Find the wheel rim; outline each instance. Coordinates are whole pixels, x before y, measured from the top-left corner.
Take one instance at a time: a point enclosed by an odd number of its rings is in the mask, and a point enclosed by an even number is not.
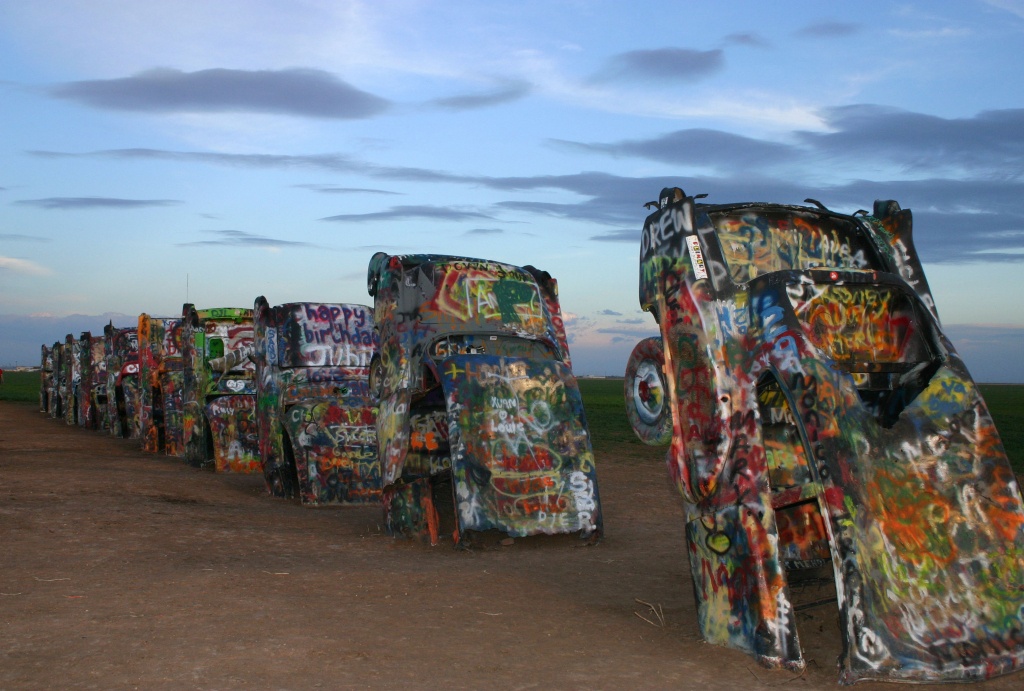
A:
[[[641,420],[648,424],[655,424],[661,417],[665,408],[665,392],[661,377],[659,365],[649,360],[645,360],[639,364],[633,382],[633,400],[636,411]]]

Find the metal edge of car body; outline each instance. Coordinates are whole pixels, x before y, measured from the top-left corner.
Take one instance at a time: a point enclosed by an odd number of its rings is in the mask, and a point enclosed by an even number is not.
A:
[[[667,463],[686,505],[688,548],[702,634],[707,641],[746,651],[767,666],[797,668],[804,666],[787,575],[804,566],[795,536],[816,534],[823,563],[834,575],[843,643],[839,681],[966,681],[1019,670],[1024,663],[1024,513],[1020,492],[985,404],[958,354],[942,332],[911,236],[912,215],[892,201],[875,202],[873,214],[843,215],[819,208],[765,204],[705,205],[670,187],[645,222],[641,244],[640,303],[657,317],[665,345],[665,374],[673,415],[673,438]],[[771,217],[802,228],[792,246],[774,245]],[[757,256],[767,271],[734,274]]]
[[[380,468],[377,457],[376,428],[377,405],[368,388],[369,365],[376,348],[371,311],[367,306],[345,303],[295,302],[272,307],[262,295],[254,303],[254,358],[256,365],[256,411],[260,456],[268,491],[275,496],[299,497],[304,505],[380,503]]]
[[[251,308],[215,308],[199,309],[187,302],[182,309],[182,426],[184,457],[189,464],[198,467],[210,466],[217,472],[254,473],[261,472],[255,414],[255,366],[250,357],[253,339],[253,320]],[[238,357],[225,357],[237,352]]]
[[[374,298],[374,321],[380,336],[378,438],[383,476],[386,525],[391,533],[424,536],[437,543],[450,504],[456,544],[464,540],[468,531],[498,530],[513,536],[573,532],[596,538],[603,531],[593,455],[578,387],[572,374],[555,282],[547,272],[480,259],[440,255],[390,255],[376,253],[368,265],[368,291]],[[474,314],[485,301],[494,318],[476,324]]]

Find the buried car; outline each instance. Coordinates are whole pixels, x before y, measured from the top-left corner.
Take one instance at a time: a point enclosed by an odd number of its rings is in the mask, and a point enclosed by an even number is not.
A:
[[[43,344],[41,348],[40,383],[40,412],[49,413],[52,400],[55,396],[54,353],[53,349]]]
[[[256,366],[256,409],[259,451],[268,491],[275,496],[298,497],[306,505],[379,503],[380,483],[375,424],[377,409],[368,387],[369,366],[377,345],[371,310],[364,305],[296,302],[271,307],[263,296],[255,299],[253,356]],[[250,354],[245,351],[232,351],[231,358],[237,360]]]
[[[770,667],[803,668],[792,584],[808,574],[832,572],[844,649],[839,658],[840,681],[971,681],[1017,670],[1024,664],[1024,512],[1017,484],[984,401],[956,351],[944,335],[912,240],[912,214],[892,201],[875,202],[872,213],[839,214],[822,207],[769,204],[706,204],[672,187],[663,191],[642,232],[640,262],[640,303],[660,324],[662,343],[641,344],[630,359],[627,386],[642,440],[663,441],[666,414],[673,429],[667,465],[685,500],[687,542],[702,634],[707,641],[746,651]]]
[[[80,374],[74,398],[78,407],[77,420],[79,425],[89,429],[106,430],[108,425],[106,388],[107,384],[106,363],[104,348],[105,339],[101,336],[93,337],[89,331],[81,332],[79,341]]]
[[[545,272],[485,260],[435,255],[391,256],[377,252],[368,265],[368,291],[374,298],[374,323],[380,337],[380,351],[371,368],[371,387],[379,397],[378,430],[386,524],[389,532],[428,536],[434,544],[452,521],[455,544],[469,543],[468,531],[498,530],[512,536],[577,532],[584,537],[599,537],[602,527],[595,463],[578,386],[572,372],[555,280]]]
[[[216,472],[261,473],[255,413],[255,363],[247,356],[231,358],[232,354],[249,354],[253,340],[252,310],[248,308],[224,308],[198,309],[187,302],[183,307],[182,328],[183,443],[185,460],[192,465],[200,467],[211,464]]]
[[[71,334],[66,334],[61,360],[61,383],[62,413],[65,422],[70,425],[77,425],[79,413],[78,399],[81,374],[81,351],[82,347],[80,341]]]
[[[123,438],[139,438],[138,390],[139,386],[139,348],[137,327],[117,328],[110,323],[104,327],[104,354],[106,362],[107,386],[107,415],[109,432],[113,436]]]
[[[162,452],[169,456],[182,456],[184,452],[183,443],[182,398],[182,371],[181,342],[182,320],[178,318],[161,318],[142,313],[138,320],[139,364],[138,415],[140,435],[143,450],[150,453]]]

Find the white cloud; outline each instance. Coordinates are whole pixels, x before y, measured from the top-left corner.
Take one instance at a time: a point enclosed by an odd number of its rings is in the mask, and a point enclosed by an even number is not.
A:
[[[995,8],[1003,10],[1024,19],[1024,0],[984,0],[985,3]]]
[[[52,270],[28,260],[14,258],[10,257],[0,256],[0,272],[7,271],[21,274],[43,276],[53,274]]]

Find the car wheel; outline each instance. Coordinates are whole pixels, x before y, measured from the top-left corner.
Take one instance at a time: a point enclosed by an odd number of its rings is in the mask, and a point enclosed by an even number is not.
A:
[[[627,418],[639,439],[648,445],[665,445],[670,443],[672,438],[672,419],[669,402],[669,393],[664,370],[665,363],[662,337],[652,337],[640,341],[633,350],[628,361],[625,375],[624,388]]]
[[[371,360],[368,377],[368,385],[371,396],[376,400],[379,400],[383,392],[384,376],[384,369],[382,360],[379,354],[375,354]]]

